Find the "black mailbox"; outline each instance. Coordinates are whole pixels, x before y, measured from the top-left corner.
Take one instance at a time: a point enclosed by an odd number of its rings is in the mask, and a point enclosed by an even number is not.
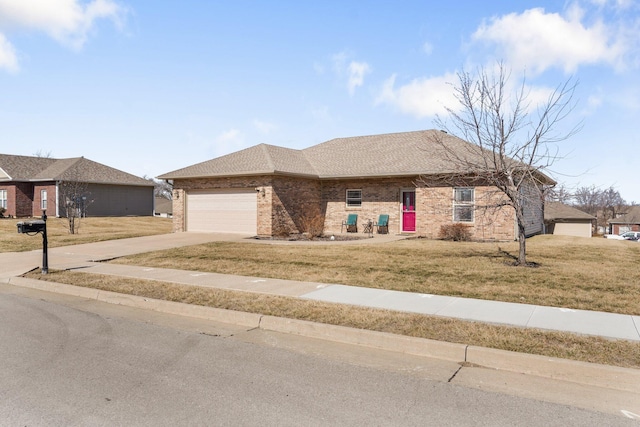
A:
[[[18,222],[17,225],[18,233],[30,233],[45,232],[45,221],[41,220],[34,220],[36,221],[22,222]]]

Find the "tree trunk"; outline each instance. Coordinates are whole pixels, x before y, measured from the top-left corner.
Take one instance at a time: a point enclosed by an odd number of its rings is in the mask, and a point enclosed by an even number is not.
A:
[[[527,266],[526,255],[526,238],[525,231],[524,227],[519,225],[518,228],[518,233],[519,251],[518,256],[517,265],[522,266]]]
[[[518,238],[519,248],[518,257],[516,263],[517,266],[527,266],[526,255],[526,238],[525,225],[524,210],[523,206],[519,203],[517,203],[515,208],[516,212],[517,225],[518,231]]]

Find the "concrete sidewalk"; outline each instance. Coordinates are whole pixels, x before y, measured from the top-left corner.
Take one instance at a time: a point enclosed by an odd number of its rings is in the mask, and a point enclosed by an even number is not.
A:
[[[162,281],[180,284],[244,291],[301,298],[319,301],[447,317],[488,323],[567,332],[617,339],[640,341],[640,316],[623,315],[619,314],[482,300],[366,288],[324,283],[303,282],[266,278],[239,276],[191,271],[122,265],[107,263],[93,263],[82,270],[83,272]]]
[[[228,275],[202,272],[132,266],[95,262],[131,254],[216,241],[247,241],[246,236],[191,233],[178,233],[174,234],[119,240],[51,249],[49,267],[55,269],[80,269],[84,272],[163,281],[181,284],[295,297],[312,300],[455,318],[488,323],[566,332],[635,341],[640,341],[640,316],[623,315],[619,314],[452,297],[365,288],[341,285]],[[41,251],[24,253],[0,254],[0,281],[17,283],[13,278],[41,265]],[[372,239],[366,239],[365,243],[382,243],[402,238],[395,236],[376,236]],[[350,244],[354,242],[331,242],[331,244]],[[266,241],[254,241],[261,244]]]

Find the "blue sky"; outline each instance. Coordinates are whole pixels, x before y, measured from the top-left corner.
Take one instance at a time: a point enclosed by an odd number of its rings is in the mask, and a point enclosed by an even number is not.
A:
[[[615,187],[627,201],[640,202],[638,137],[640,121],[640,2],[633,0],[436,2],[414,1],[275,1],[25,0],[0,0],[0,153],[23,155],[46,154],[59,158],[82,156],[140,176],[154,176],[261,143],[301,149],[334,138],[435,128],[435,115],[447,118],[443,106],[450,105],[457,72],[504,61],[516,81],[524,73],[532,94],[542,93],[573,77],[578,83],[575,109],[558,127],[563,132],[582,122],[582,131],[559,145],[561,158],[549,170],[556,180],[570,187],[582,186]]]

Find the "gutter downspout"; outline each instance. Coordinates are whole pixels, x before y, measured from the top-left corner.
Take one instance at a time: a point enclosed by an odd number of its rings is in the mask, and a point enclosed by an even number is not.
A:
[[[56,189],[55,199],[55,203],[56,209],[55,216],[58,217],[60,216],[59,209],[59,181],[56,181],[55,187]]]

